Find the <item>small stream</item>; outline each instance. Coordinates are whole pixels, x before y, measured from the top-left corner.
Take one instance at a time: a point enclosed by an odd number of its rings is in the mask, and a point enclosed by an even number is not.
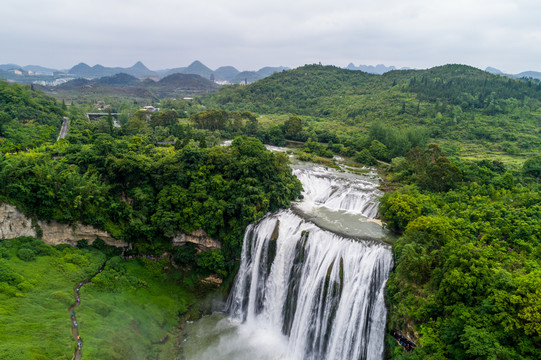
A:
[[[80,295],[79,293],[82,286],[91,282],[93,278],[97,275],[102,272],[105,267],[106,263],[104,263],[99,270],[88,279],[82,282],[77,283],[74,287],[73,291],[75,303],[70,306],[68,310],[70,314],[72,325],[72,334],[77,342],[77,347],[74,354],[72,360],[80,360],[82,355],[82,351],[83,341],[79,334],[79,327],[76,316],[75,312],[75,308],[79,307],[80,301]]]

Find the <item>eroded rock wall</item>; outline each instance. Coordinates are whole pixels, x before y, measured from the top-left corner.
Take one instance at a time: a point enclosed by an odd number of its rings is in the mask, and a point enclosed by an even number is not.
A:
[[[183,246],[189,243],[195,244],[198,249],[202,251],[212,249],[221,249],[221,244],[220,242],[209,237],[204,230],[200,229],[193,232],[191,234],[179,233],[173,238],[172,243],[173,246]]]
[[[0,239],[7,239],[25,236],[32,236],[38,238],[51,245],[65,244],[76,245],[77,241],[85,239],[90,245],[98,238],[102,239],[107,245],[118,247],[126,247],[129,245],[124,241],[113,238],[110,234],[105,231],[97,229],[89,225],[85,225],[78,223],[74,226],[59,223],[55,221],[38,221],[33,225],[32,220],[18,210],[15,206],[4,203],[0,205]],[[38,237],[38,232],[42,234]]]

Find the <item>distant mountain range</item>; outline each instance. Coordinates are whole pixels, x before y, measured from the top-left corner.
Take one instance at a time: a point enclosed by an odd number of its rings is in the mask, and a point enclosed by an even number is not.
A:
[[[352,63],[350,63],[346,68],[346,69],[351,70],[357,70],[362,71],[373,74],[377,74],[381,75],[387,72],[395,70],[412,70],[412,68],[406,67],[397,68],[393,66],[392,65],[388,67],[382,64],[379,64],[375,66],[371,65],[362,65],[356,66]]]
[[[67,70],[61,70],[34,65],[21,66],[16,64],[0,64],[0,77],[13,81],[27,83],[35,82],[37,80],[52,80],[60,78],[79,78],[94,79],[111,76],[122,73],[130,75],[140,79],[151,78],[155,80],[177,73],[198,75],[206,79],[220,83],[250,83],[260,80],[277,72],[291,69],[287,67],[264,67],[256,71],[240,71],[232,66],[223,66],[214,70],[208,67],[201,62],[197,60],[186,67],[180,67],[171,69],[151,70],[140,61],[128,68],[116,67],[106,67],[98,64],[91,67],[85,63],[80,63]],[[411,70],[405,66],[399,69],[394,66],[386,66],[382,64],[375,65],[355,65],[351,63],[345,67],[349,70],[355,70],[380,75],[393,70]],[[484,70],[490,73],[513,78],[531,78],[541,80],[541,72],[527,71],[516,74],[506,74],[494,67],[488,67]],[[45,79],[45,77],[52,77],[52,79]]]
[[[116,74],[123,73],[134,76],[140,78],[153,76],[158,77],[157,73],[148,69],[143,63],[139,61],[131,67],[127,68],[113,67],[115,68],[105,67],[99,64],[92,67],[84,63],[80,63],[71,68],[67,73],[73,75],[78,75],[79,77],[100,78],[106,76],[111,76]]]
[[[17,70],[22,70],[27,72],[29,71],[45,75],[51,75],[55,72],[58,72],[58,70],[44,67],[37,65],[32,65],[22,66],[15,64],[4,64],[0,65],[0,70],[2,71]]]
[[[78,98],[82,96],[96,94],[112,96],[119,96],[149,99],[155,100],[161,98],[204,92],[206,93],[215,91],[219,88],[217,84],[196,74],[183,74],[175,73],[167,76],[157,81],[148,78],[143,80],[130,74],[122,73],[90,80],[83,78],[77,78],[56,86],[41,87],[44,91],[63,98]]]
[[[541,81],[541,72],[532,71],[528,71],[522,72],[518,74],[508,74],[504,73],[498,69],[491,67],[487,67],[484,71],[494,74],[504,76],[512,78],[528,78],[535,79]]]
[[[355,70],[362,71],[373,74],[377,74],[381,75],[389,71],[396,70],[398,69],[394,66],[390,66],[388,67],[382,64],[379,64],[375,66],[371,65],[362,65],[356,66],[352,63],[350,63],[346,68],[346,69],[351,70]],[[409,70],[409,68],[401,68],[401,70]]]
[[[225,82],[236,83],[251,83],[271,75],[274,73],[290,69],[286,67],[265,67],[257,71],[245,71],[241,72],[232,66],[224,66],[214,70],[209,68],[199,61],[195,61],[187,67],[171,69],[164,75],[169,75],[177,73],[188,74],[196,74],[208,79]]]
[[[60,77],[70,77],[92,79],[107,77],[122,73],[136,77],[140,79],[149,78],[159,79],[176,73],[198,75],[209,80],[226,83],[236,83],[253,82],[259,80],[279,71],[290,69],[286,67],[265,67],[257,71],[247,71],[241,72],[232,66],[223,66],[213,70],[208,67],[201,62],[197,60],[188,66],[170,69],[155,70],[155,71],[148,69],[143,63],[139,61],[132,66],[127,68],[117,67],[106,67],[98,64],[91,67],[85,63],[80,63],[67,70],[60,70],[41,67],[36,65],[22,66],[15,64],[8,64],[0,65],[0,77],[5,77],[11,80],[23,82],[31,82],[32,78],[28,71],[45,75],[54,75]],[[23,70],[23,75],[14,73],[14,70]]]

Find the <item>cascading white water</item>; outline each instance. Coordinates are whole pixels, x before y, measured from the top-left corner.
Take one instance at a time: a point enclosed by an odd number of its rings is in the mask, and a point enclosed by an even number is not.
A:
[[[322,229],[312,221],[306,221],[333,212],[349,214],[355,221],[367,224],[366,219],[377,214],[377,198],[380,194],[375,183],[358,176],[346,175],[316,167],[294,169],[295,175],[303,182],[304,199],[295,206],[303,216],[289,209],[270,214],[257,224],[249,226],[245,234],[240,268],[228,301],[229,317],[218,323],[224,330],[218,341],[208,345],[207,349],[191,355],[188,359],[211,359],[219,353],[222,359],[263,359],[312,360],[382,359],[386,311],[383,296],[384,285],[392,264],[390,247],[379,241],[359,241]]]
[[[376,198],[382,194],[377,188],[377,183],[361,177],[349,174],[337,174],[319,167],[314,168],[295,169],[294,173],[302,183],[304,190],[303,194],[305,198],[301,205],[307,205],[312,206],[316,204],[320,205],[332,210],[346,210],[361,214],[368,218],[373,218],[377,215],[378,209],[378,205]]]

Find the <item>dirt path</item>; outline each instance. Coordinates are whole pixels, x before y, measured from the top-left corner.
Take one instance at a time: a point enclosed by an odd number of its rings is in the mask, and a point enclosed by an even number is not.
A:
[[[100,269],[88,279],[75,285],[73,289],[75,303],[70,306],[68,310],[70,314],[72,325],[72,333],[77,342],[77,347],[72,360],[80,360],[82,355],[82,351],[83,341],[79,334],[79,328],[75,312],[74,310],[79,306],[80,302],[80,297],[79,292],[82,286],[89,283],[95,276],[102,272],[105,267],[106,263],[104,263]]]
[[[61,128],[57,141],[64,138],[67,135],[69,127],[69,119],[68,117],[64,117],[63,119],[63,123],[61,127]]]

